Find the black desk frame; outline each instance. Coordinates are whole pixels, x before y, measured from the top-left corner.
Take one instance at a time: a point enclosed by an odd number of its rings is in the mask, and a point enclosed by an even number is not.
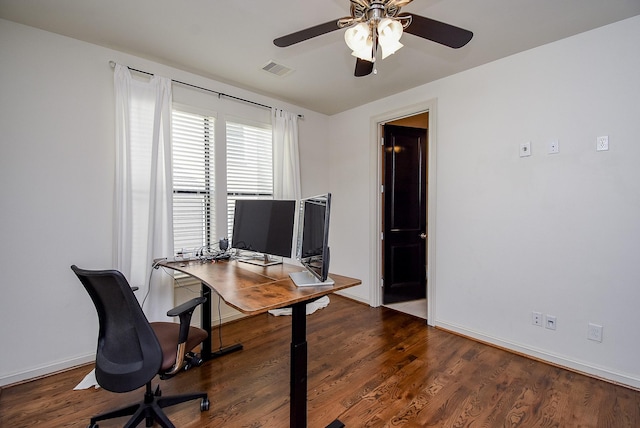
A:
[[[290,427],[301,428],[307,427],[307,373],[308,353],[306,337],[306,304],[317,299],[313,299],[291,305],[292,311],[292,337],[290,353]],[[211,328],[212,322],[212,289],[202,281],[201,286],[202,295],[208,300],[202,305],[201,314],[201,327],[210,333],[203,343],[201,354],[202,360],[207,361],[243,349],[242,344],[237,344],[226,347],[221,347],[218,351],[212,352]],[[326,428],[341,428],[345,426],[339,420],[335,420]]]
[[[201,312],[201,328],[205,329],[208,333],[207,338],[202,342],[201,357],[204,362],[243,349],[242,344],[236,344],[225,347],[222,347],[222,343],[220,343],[220,347],[215,353],[212,349],[211,327],[212,329],[212,289],[203,282],[201,284],[201,295],[206,298],[206,303],[202,305]]]

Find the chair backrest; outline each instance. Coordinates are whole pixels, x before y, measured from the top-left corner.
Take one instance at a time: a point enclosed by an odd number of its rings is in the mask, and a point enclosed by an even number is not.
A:
[[[160,370],[162,359],[162,351],[158,340],[124,275],[116,270],[101,270],[93,271],[81,269],[74,265],[71,268],[84,286],[93,301],[97,311],[99,320],[99,329],[95,368],[97,383],[107,390],[115,392],[126,392],[139,388],[151,380]]]

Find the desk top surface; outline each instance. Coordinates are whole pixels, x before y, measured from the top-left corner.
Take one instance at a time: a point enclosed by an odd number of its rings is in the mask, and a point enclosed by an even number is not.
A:
[[[165,261],[158,264],[184,273],[199,280],[219,294],[226,303],[245,314],[258,314],[273,309],[285,307],[296,303],[313,300],[333,292],[361,284],[360,280],[330,273],[330,277],[336,284],[328,286],[311,286],[297,287],[290,278],[289,273],[303,271],[303,267],[285,264],[264,267],[233,261],[204,262],[202,261],[178,262]]]

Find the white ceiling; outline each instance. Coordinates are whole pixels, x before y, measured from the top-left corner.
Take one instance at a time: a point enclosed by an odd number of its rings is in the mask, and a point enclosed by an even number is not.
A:
[[[377,65],[378,74],[359,78],[353,76],[355,61],[343,40],[343,29],[285,48],[278,48],[271,43],[274,38],[350,14],[347,0],[0,0],[0,18],[6,19],[128,53],[289,102],[299,106],[330,115],[503,57],[640,14],[640,0],[416,0],[403,8],[403,12],[413,13],[452,24],[473,31],[474,37],[466,47],[455,50],[406,33],[401,40],[405,47]],[[262,67],[271,60],[293,69],[292,73],[280,78],[264,71]]]

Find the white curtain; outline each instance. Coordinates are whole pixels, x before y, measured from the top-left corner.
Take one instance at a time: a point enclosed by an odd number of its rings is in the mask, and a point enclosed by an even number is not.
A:
[[[172,157],[170,133],[172,93],[170,79],[155,76],[144,80],[133,79],[127,67],[116,64],[114,76],[116,107],[116,164],[114,230],[114,267],[123,273],[132,286],[138,286],[137,297],[150,321],[168,321],[166,313],[173,305],[174,299],[171,278],[156,272],[151,275],[154,258],[170,257],[173,253],[172,184]]]
[[[278,109],[272,107],[273,150],[274,186],[274,199],[292,199],[299,200],[301,196],[300,173],[298,139],[298,115]]]

